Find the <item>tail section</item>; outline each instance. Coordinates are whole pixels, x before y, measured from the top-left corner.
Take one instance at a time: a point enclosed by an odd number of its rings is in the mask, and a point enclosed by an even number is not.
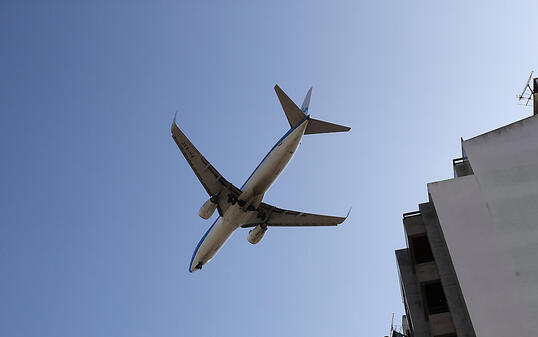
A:
[[[306,95],[302,105],[300,109],[284,92],[278,85],[275,85],[274,89],[285,113],[291,128],[292,128],[301,122],[309,115],[308,112],[311,97],[312,89],[311,87]],[[304,134],[332,133],[333,132],[346,132],[350,130],[350,127],[335,124],[311,118],[309,118],[308,125]]]

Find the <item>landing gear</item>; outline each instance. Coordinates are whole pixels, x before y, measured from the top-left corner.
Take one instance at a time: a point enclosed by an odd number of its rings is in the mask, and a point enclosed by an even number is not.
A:
[[[233,206],[238,201],[236,196],[232,194],[228,194],[228,197],[227,202],[232,204]]]
[[[254,211],[257,210],[253,207],[255,206],[249,205],[247,208],[248,211]]]
[[[237,204],[236,203],[241,207],[245,206],[246,204],[247,203],[243,200],[238,199],[234,194],[228,194],[228,197],[227,202],[233,205]]]
[[[202,262],[199,262],[195,267],[195,269],[201,270],[203,265]]]

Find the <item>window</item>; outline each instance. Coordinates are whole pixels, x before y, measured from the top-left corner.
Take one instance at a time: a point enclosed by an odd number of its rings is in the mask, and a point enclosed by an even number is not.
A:
[[[423,286],[424,291],[423,292],[425,299],[427,310],[427,314],[430,315],[439,313],[448,312],[449,310],[445,295],[440,282],[425,284]]]
[[[416,264],[418,264],[433,261],[433,257],[430,245],[427,236],[422,236],[411,238],[411,243],[414,259]]]

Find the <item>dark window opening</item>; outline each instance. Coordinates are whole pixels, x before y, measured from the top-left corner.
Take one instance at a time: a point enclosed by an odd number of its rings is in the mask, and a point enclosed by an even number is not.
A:
[[[417,264],[433,261],[433,256],[432,252],[427,236],[420,236],[411,239],[411,243],[413,251],[415,262]]]
[[[425,284],[424,289],[425,298],[427,306],[428,313],[429,315],[441,313],[449,311],[448,305],[446,299],[441,283],[437,283]]]

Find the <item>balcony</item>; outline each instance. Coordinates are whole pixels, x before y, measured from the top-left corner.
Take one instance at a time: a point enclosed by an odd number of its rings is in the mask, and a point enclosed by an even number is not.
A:
[[[474,173],[467,157],[461,157],[461,158],[453,159],[453,163],[454,177],[455,178],[461,177],[474,174]]]

